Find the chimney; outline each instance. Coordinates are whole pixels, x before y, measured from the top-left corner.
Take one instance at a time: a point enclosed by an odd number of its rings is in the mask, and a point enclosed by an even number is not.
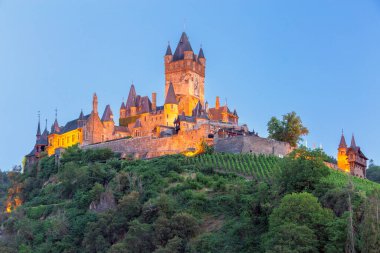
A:
[[[218,109],[220,108],[220,103],[219,96],[217,96],[216,99],[215,108]]]
[[[154,91],[152,94],[152,110],[155,111],[156,111],[156,95],[157,95]]]

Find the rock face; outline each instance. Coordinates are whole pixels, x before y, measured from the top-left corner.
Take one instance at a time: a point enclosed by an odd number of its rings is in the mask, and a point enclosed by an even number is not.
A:
[[[106,211],[110,209],[114,209],[116,206],[115,200],[113,194],[110,192],[103,192],[102,194],[101,192],[100,199],[97,201],[92,201],[89,207],[90,210],[96,212],[102,212]]]
[[[218,138],[215,139],[214,147],[216,152],[237,153],[250,153],[271,155],[284,156],[290,153],[292,149],[289,143],[277,141],[270,139],[260,137],[256,136],[234,136],[236,137]]]

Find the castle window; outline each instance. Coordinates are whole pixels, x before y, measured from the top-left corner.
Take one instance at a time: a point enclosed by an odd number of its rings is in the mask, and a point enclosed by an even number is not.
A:
[[[168,118],[168,113],[167,115],[167,120]]]
[[[173,109],[173,105],[171,105],[171,109]]]
[[[76,141],[75,140],[75,135],[72,135],[72,142]]]

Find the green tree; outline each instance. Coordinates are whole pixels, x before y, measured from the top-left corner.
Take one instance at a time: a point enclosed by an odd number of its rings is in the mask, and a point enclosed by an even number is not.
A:
[[[319,251],[323,249],[327,242],[327,225],[334,219],[331,210],[322,208],[316,197],[309,193],[304,192],[302,193],[295,193],[284,196],[280,203],[279,207],[275,208],[269,218],[269,231],[266,237],[264,244],[267,250],[272,250],[276,245],[276,239],[280,246],[284,244],[282,240],[291,240],[293,236],[299,231],[303,231],[306,237],[299,236],[293,238],[302,247],[309,244],[317,247]],[[286,229],[291,229],[292,231],[289,237],[286,234]],[[313,251],[292,251],[295,252],[315,252]],[[318,244],[314,243],[316,237]]]
[[[328,176],[330,174],[330,170],[324,163],[319,151],[310,151],[304,148],[300,148],[292,152],[289,156],[285,158],[280,165],[281,169],[277,176],[277,180],[282,192],[288,193],[293,192],[299,192],[306,191],[310,192],[314,191],[321,178]]]
[[[281,121],[275,117],[271,118],[267,125],[268,129],[269,137],[275,140],[287,142],[293,147],[296,147],[298,142],[303,139],[300,137],[309,133],[308,129],[304,126],[303,126],[301,118],[297,116],[295,112],[292,112],[287,114],[283,115],[282,121]]]

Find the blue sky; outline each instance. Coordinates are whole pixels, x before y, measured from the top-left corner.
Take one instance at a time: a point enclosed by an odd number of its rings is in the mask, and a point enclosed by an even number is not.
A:
[[[380,112],[380,2],[376,0],[358,0],[220,1],[157,1],[32,0],[0,0],[0,96],[1,122],[0,169],[6,170],[15,164],[20,164],[23,156],[30,151],[34,144],[37,121],[37,110],[41,111],[42,122],[47,117],[49,128],[54,119],[54,109],[58,107],[58,121],[62,124],[77,117],[82,109],[90,113],[92,93],[97,91],[101,111],[108,103],[117,117],[122,98],[127,97],[130,84],[133,80],[139,94],[150,95],[152,91],[158,92],[158,104],[163,103],[164,77],[163,57],[168,41],[175,47],[183,30],[187,32],[193,49],[197,52],[201,43],[207,60],[206,79],[206,97],[210,104],[214,103],[216,95],[227,99],[229,107],[238,109],[241,123],[246,123],[262,136],[267,136],[266,125],[271,116],[280,116],[294,109],[311,132],[307,139],[309,146],[322,144],[326,152],[335,156],[342,127],[350,140],[351,133],[355,133],[356,141],[368,157],[380,164]]]

